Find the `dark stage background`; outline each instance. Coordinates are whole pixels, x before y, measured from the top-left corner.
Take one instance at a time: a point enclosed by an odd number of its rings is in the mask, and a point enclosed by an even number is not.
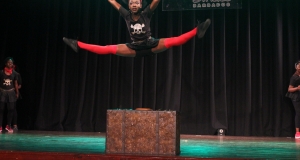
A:
[[[227,128],[227,135],[246,136],[294,136],[294,110],[290,100],[284,96],[287,91],[289,80],[294,71],[294,64],[299,58],[300,35],[299,16],[300,0],[243,0],[243,9],[217,10],[178,11],[167,12],[162,10],[161,2],[152,19],[152,28],[153,36],[157,38],[177,36],[194,28],[198,19],[203,21],[207,18],[212,18],[212,25],[203,39],[194,38],[182,46],[172,48],[153,57],[139,58],[128,58],[111,55],[97,55],[86,51],[74,52],[63,43],[62,38],[64,36],[90,43],[103,45],[130,42],[124,20],[120,17],[118,12],[105,0],[5,0],[0,2],[1,24],[0,59],[11,55],[15,60],[23,79],[23,85],[21,92],[23,99],[18,101],[19,129],[30,130],[106,132],[106,109],[134,109],[140,107],[147,107],[156,110],[176,110],[181,112],[181,133],[210,135],[215,134],[217,128]]]

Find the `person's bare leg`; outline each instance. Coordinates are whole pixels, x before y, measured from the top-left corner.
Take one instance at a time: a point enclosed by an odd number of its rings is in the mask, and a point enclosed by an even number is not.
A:
[[[129,57],[135,57],[136,55],[136,51],[132,49],[128,48],[126,44],[118,44],[117,47],[116,55],[120,56]]]
[[[152,51],[152,52],[157,54],[158,53],[162,52],[168,49],[167,47],[166,49],[165,42],[165,38],[161,38],[159,41],[158,45],[150,50]]]

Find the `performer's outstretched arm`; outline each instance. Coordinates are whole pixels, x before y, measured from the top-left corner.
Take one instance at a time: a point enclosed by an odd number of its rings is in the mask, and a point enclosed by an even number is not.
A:
[[[109,4],[110,2],[112,6],[117,10],[119,10],[121,6],[116,0],[108,0]]]
[[[156,9],[160,1],[161,0],[152,0],[151,4],[150,5],[150,10],[153,11]]]

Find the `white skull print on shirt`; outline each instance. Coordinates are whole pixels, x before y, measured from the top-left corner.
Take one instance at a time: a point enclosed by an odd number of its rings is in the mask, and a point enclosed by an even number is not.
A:
[[[145,33],[147,32],[143,31],[143,28],[146,26],[143,24],[136,23],[135,25],[131,25],[131,27],[133,30],[132,34],[138,34]]]
[[[3,85],[6,86],[11,86],[11,84],[12,80],[10,79],[2,79],[4,80]]]
[[[12,74],[9,75],[5,74],[3,70],[1,71],[0,72],[0,79],[2,79],[2,82],[0,84],[0,88],[4,90],[9,90],[15,88],[15,83],[17,80],[17,72],[13,71]]]

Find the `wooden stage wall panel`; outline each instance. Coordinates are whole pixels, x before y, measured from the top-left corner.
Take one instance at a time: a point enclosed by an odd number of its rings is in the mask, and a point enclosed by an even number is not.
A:
[[[145,111],[123,110],[107,110],[107,118],[106,141],[106,153],[115,154],[126,154],[169,155],[178,155],[180,151],[180,137],[179,116],[178,112],[174,111]]]

